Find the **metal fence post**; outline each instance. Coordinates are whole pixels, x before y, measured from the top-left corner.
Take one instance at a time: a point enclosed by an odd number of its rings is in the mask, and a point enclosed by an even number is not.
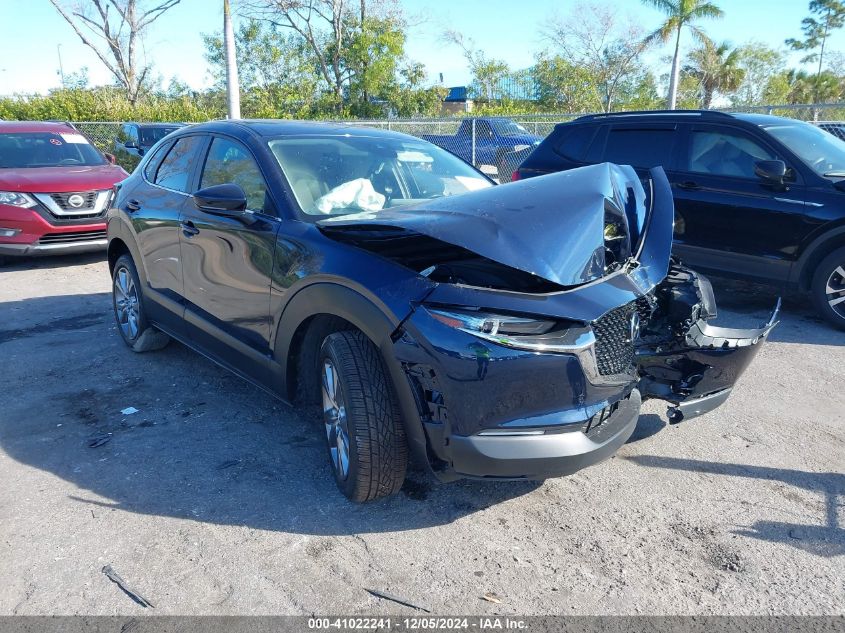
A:
[[[472,130],[471,147],[471,164],[476,167],[476,120],[474,117],[472,120],[471,132]]]

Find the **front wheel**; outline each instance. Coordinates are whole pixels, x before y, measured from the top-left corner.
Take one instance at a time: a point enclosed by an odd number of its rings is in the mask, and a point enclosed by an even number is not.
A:
[[[169,342],[169,337],[152,326],[147,320],[144,310],[141,293],[141,286],[134,262],[129,255],[122,255],[115,264],[113,274],[113,285],[112,292],[115,317],[119,332],[125,343],[135,352],[144,352],[162,348]]]
[[[408,450],[398,406],[379,349],[360,331],[348,330],[331,334],[324,340],[319,355],[318,370],[320,374],[324,423],[330,460],[337,485],[348,498],[357,502],[370,501],[397,493],[404,482],[408,459]]]
[[[840,248],[827,256],[817,267],[813,277],[811,288],[813,300],[819,313],[835,326],[841,329],[845,329],[845,248]]]

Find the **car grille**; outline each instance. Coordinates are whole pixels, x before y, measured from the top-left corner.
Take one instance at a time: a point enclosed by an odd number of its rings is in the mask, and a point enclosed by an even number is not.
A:
[[[76,242],[88,242],[106,239],[107,235],[105,230],[97,231],[86,231],[59,233],[49,233],[42,236],[39,240],[39,244],[56,244]]]
[[[51,193],[50,196],[59,208],[65,211],[70,211],[74,212],[83,210],[94,209],[98,191],[89,191],[86,192]],[[76,207],[70,205],[69,201],[70,197],[75,195],[79,195],[84,199],[84,203],[80,206]]]
[[[632,338],[632,316],[638,312],[638,302],[632,302],[610,311],[592,323],[593,330],[596,340],[595,351],[598,373],[604,376],[628,373],[633,365],[635,355],[634,342]]]

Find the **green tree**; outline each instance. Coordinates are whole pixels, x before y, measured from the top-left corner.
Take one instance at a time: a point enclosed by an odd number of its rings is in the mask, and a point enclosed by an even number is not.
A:
[[[805,51],[813,51],[802,59],[802,63],[818,62],[816,73],[816,80],[813,85],[821,91],[812,93],[811,98],[814,104],[824,100],[823,94],[826,82],[822,78],[823,64],[827,40],[833,30],[845,27],[845,3],[839,0],[811,0],[808,7],[812,15],[802,20],[802,29],[804,36],[802,40],[791,38],[784,42],[794,50]]]
[[[710,41],[705,41],[700,47],[692,51],[689,55],[689,64],[685,69],[686,73],[698,81],[701,94],[701,108],[710,109],[715,94],[726,94],[738,90],[744,78],[745,71],[740,65],[740,49],[732,49],[727,42],[716,44]]]
[[[241,0],[243,14],[297,34],[308,48],[318,75],[334,101],[334,107],[337,115],[343,111],[344,100],[353,92],[358,96],[357,101],[368,101],[373,87],[378,91],[382,88],[387,77],[394,82],[397,62],[404,54],[404,34],[405,24],[399,4],[388,0],[376,3],[359,0],[357,12],[344,0]]]
[[[651,43],[643,39],[642,27],[634,23],[620,20],[619,15],[600,5],[582,4],[576,6],[571,14],[563,18],[557,17],[547,20],[546,37],[572,66],[590,74],[592,78],[591,85],[598,94],[599,109],[608,112],[613,110],[621,95],[631,91],[642,79],[645,70],[641,58]]]
[[[751,106],[775,103],[783,103],[786,98],[785,92],[778,98],[780,92],[776,87],[778,83],[776,77],[784,71],[785,60],[782,53],[759,42],[750,42],[738,48],[738,67],[743,70],[744,75],[741,84],[730,98],[733,106]]]
[[[572,113],[592,112],[602,110],[602,104],[596,89],[596,78],[589,69],[581,65],[576,65],[559,55],[552,56],[544,52],[537,59],[532,71],[536,86],[538,102],[545,111]]]
[[[461,32],[454,30],[447,30],[443,36],[444,41],[460,47],[472,73],[474,86],[470,93],[471,97],[489,102],[502,98],[500,86],[503,80],[507,78],[510,73],[510,68],[505,61],[490,57],[482,50],[477,47],[472,39],[465,37]]]
[[[669,92],[667,101],[669,109],[675,109],[676,105],[678,84],[680,71],[680,47],[681,37],[684,27],[688,29],[695,40],[702,43],[710,40],[701,28],[695,23],[706,18],[719,18],[724,15],[722,10],[713,3],[706,0],[643,0],[643,2],[663,12],[666,16],[665,21],[653,32],[646,37],[646,42],[660,41],[667,44],[674,36],[674,51],[670,76]]]

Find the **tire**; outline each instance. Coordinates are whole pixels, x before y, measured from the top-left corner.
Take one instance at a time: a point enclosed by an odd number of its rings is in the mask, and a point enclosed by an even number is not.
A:
[[[819,313],[834,326],[841,329],[845,329],[845,248],[841,248],[831,253],[819,263],[815,271],[811,286],[812,299]]]
[[[150,325],[145,315],[140,280],[133,260],[129,254],[123,254],[116,262],[114,268],[112,290],[113,307],[118,330],[126,345],[136,352],[140,353],[160,349],[167,345],[170,340],[168,336]]]
[[[397,493],[404,482],[408,461],[408,450],[398,405],[379,350],[364,334],[356,329],[332,333],[323,341],[318,358],[318,374],[320,382],[328,452],[336,483],[345,496],[356,502],[371,501]]]

